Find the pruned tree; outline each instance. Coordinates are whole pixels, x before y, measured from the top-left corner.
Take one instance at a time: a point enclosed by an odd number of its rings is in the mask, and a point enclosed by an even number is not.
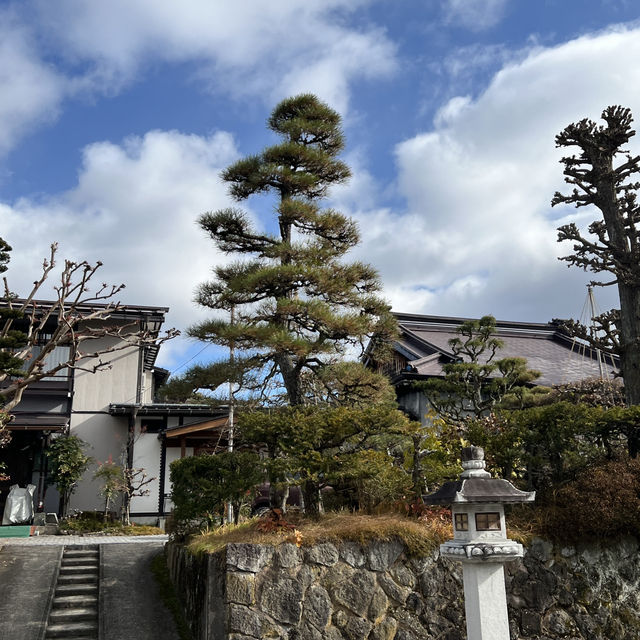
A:
[[[284,390],[285,404],[298,406],[316,402],[306,382],[334,364],[343,355],[373,339],[372,357],[386,349],[395,325],[386,302],[379,297],[380,283],[374,268],[360,262],[346,263],[342,257],[360,241],[356,224],[335,210],[321,208],[321,202],[331,186],[346,182],[351,170],[337,158],[344,145],[339,115],[313,95],[305,94],[284,100],[275,108],[267,125],[282,140],[258,154],[242,159],[226,169],[221,176],[230,186],[230,194],[236,201],[244,201],[257,194],[275,195],[276,232],[259,230],[245,211],[233,207],[204,215],[198,221],[222,252],[245,258],[215,269],[215,279],[200,286],[196,299],[200,305],[215,310],[235,311],[235,321],[218,318],[191,327],[190,336],[238,349],[233,360],[215,364],[209,373],[213,383],[229,380],[247,386],[247,372],[255,372],[253,380],[263,391],[270,383],[273,389]]]
[[[18,298],[11,291],[6,277],[4,277],[4,294],[0,299],[0,404],[4,412],[8,412],[19,403],[26,388],[31,384],[65,369],[73,369],[94,372],[109,368],[112,354],[134,347],[159,344],[178,335],[177,330],[171,329],[160,336],[154,331],[133,323],[112,320],[112,316],[124,307],[113,299],[124,289],[124,285],[114,286],[102,284],[92,291],[92,282],[102,263],[77,262],[65,260],[58,282],[54,287],[55,299],[51,301],[40,300],[36,297],[56,267],[57,244],[53,243],[49,257],[43,261],[42,272],[25,298]],[[50,358],[55,349],[62,346],[69,348],[65,357]],[[111,336],[114,340],[98,343],[97,339]]]
[[[110,458],[103,463],[98,462],[98,467],[93,475],[93,479],[100,482],[100,495],[105,499],[105,503],[103,517],[104,522],[108,521],[110,507],[122,492],[124,475],[122,467],[118,465]]]
[[[526,359],[510,357],[499,359],[499,351],[504,345],[503,341],[496,336],[496,322],[494,316],[485,316],[478,320],[470,320],[463,323],[456,329],[458,336],[449,340],[449,345],[455,361],[443,365],[444,377],[430,379],[415,385],[426,394],[429,402],[438,415],[450,424],[460,427],[468,417],[482,417],[488,415],[507,394],[513,394],[538,378],[541,373],[527,368]]]
[[[122,510],[122,523],[127,526],[131,526],[130,516],[132,499],[136,497],[143,497],[150,494],[150,490],[149,485],[157,479],[154,477],[150,477],[144,468],[138,468],[123,465],[121,468],[122,472],[120,491],[123,497]]]
[[[634,178],[640,171],[640,156],[633,156],[624,147],[636,133],[631,127],[633,119],[630,109],[612,105],[605,109],[601,116],[607,125],[598,125],[587,118],[568,126],[556,137],[556,147],[578,148],[579,153],[563,158],[565,182],[575,187],[569,194],[555,193],[551,205],[570,204],[576,207],[596,207],[601,215],[588,226],[588,235],[580,231],[574,222],[559,228],[558,241],[573,241],[573,253],[560,259],[594,273],[607,273],[607,281],[592,281],[592,285],[604,286],[617,285],[621,307],[606,312],[595,319],[597,331],[593,332],[578,323],[570,324],[573,335],[583,339],[596,348],[612,351],[620,356],[621,371],[624,381],[626,401],[628,405],[640,405],[640,227],[640,208],[637,201],[637,191],[640,185]],[[640,448],[640,432],[634,443],[630,443],[630,453],[635,456]]]
[[[242,442],[261,450],[265,456],[265,465],[272,488],[278,485],[299,485],[304,501],[305,513],[316,514],[322,510],[322,489],[331,485],[342,476],[348,476],[353,480],[358,475],[363,477],[368,474],[361,467],[360,474],[355,474],[354,462],[362,452],[384,449],[383,440],[390,434],[404,432],[409,426],[409,419],[388,402],[365,407],[348,406],[328,407],[282,407],[267,411],[257,411],[240,415],[238,424]],[[382,451],[381,454],[391,468],[393,459]],[[274,506],[285,509],[285,493],[281,503]]]

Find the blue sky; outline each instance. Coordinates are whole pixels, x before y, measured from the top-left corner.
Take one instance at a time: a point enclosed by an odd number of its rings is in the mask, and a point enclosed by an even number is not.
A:
[[[207,0],[115,0],[100,3],[75,0],[0,1],[0,233],[15,249],[8,276],[12,289],[22,293],[34,278],[52,240],[59,241],[61,257],[104,261],[101,280],[126,283],[124,302],[172,307],[168,323],[181,329],[207,315],[192,304],[193,290],[224,259],[195,226],[198,214],[231,204],[218,173],[229,163],[274,141],[264,122],[279,99],[301,92],[315,92],[343,114],[347,145],[344,157],[354,171],[350,184],[333,191],[329,203],[359,221],[364,241],[352,256],[370,262],[380,271],[385,295],[397,311],[473,317],[490,313],[501,319],[541,321],[580,315],[588,276],[556,261],[568,250],[555,243],[557,225],[570,219],[585,227],[593,213],[548,206],[554,191],[563,186],[554,137],[566,124],[586,116],[597,119],[604,106],[621,103],[640,115],[640,5],[630,0],[290,0],[223,2]],[[160,363],[173,371],[201,348],[182,339],[163,347]],[[257,198],[246,205],[258,225],[269,226],[270,204]],[[617,304],[613,291],[596,292],[602,309]]]

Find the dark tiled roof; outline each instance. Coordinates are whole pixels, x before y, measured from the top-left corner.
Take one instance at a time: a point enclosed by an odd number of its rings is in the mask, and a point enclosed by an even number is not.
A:
[[[190,416],[197,415],[207,419],[214,418],[223,417],[228,415],[228,407],[224,406],[218,406],[214,407],[205,404],[165,403],[139,404],[113,403],[109,405],[109,413],[112,415],[129,415],[134,412],[140,416],[144,415],[165,416],[171,415],[180,416]]]
[[[447,482],[438,490],[432,494],[423,497],[425,503],[430,504],[475,503],[516,503],[531,502],[534,498],[536,492],[524,492],[517,489],[507,480],[496,478],[470,478]]]
[[[27,412],[12,412],[13,419],[7,424],[8,430],[38,430],[61,431],[65,430],[69,422],[69,416],[64,414]]]
[[[497,358],[516,357],[526,358],[529,369],[538,370],[542,374],[535,383],[548,386],[601,376],[596,352],[583,344],[565,336],[553,324],[508,322],[498,321],[496,325],[496,334],[505,344],[497,353]],[[395,346],[396,350],[408,359],[409,370],[420,376],[442,376],[442,366],[455,359],[448,342],[458,336],[455,329],[468,319],[406,314],[395,314],[399,324],[401,335]],[[610,378],[618,368],[618,360],[609,354],[602,354],[605,372]]]

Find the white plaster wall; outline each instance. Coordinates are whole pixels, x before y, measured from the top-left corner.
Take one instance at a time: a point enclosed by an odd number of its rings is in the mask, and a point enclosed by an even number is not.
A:
[[[100,484],[94,480],[92,476],[97,468],[97,462],[105,462],[111,457],[114,462],[120,464],[123,450],[126,446],[126,442],[128,427],[127,416],[117,417],[101,413],[96,414],[71,414],[71,434],[76,436],[88,444],[85,450],[94,460],[80,482],[70,501],[70,509],[91,510],[103,508],[103,498],[99,495]]]
[[[74,376],[71,423],[71,433],[86,442],[88,446],[86,451],[94,460],[71,498],[70,505],[71,509],[90,510],[103,509],[103,498],[99,495],[100,484],[93,479],[93,474],[97,468],[97,463],[110,459],[119,464],[124,463],[123,453],[126,446],[128,427],[128,416],[112,416],[108,414],[109,403],[135,403],[140,363],[140,349],[134,345],[121,350],[101,355],[101,361],[110,363],[110,367],[93,373],[89,371],[75,370]],[[119,337],[104,337],[85,342],[82,347],[84,353],[108,348],[123,342]],[[79,363],[81,367],[90,368],[99,360],[86,358]]]
[[[165,471],[166,477],[165,492],[170,494],[172,489],[170,481],[170,463],[181,458],[181,451],[180,447],[167,447],[166,452],[166,458]],[[170,512],[173,508],[173,503],[169,497],[165,503],[165,511]],[[189,457],[194,455],[194,451],[193,447],[187,447],[185,457]]]
[[[110,368],[95,372],[76,370],[74,376],[73,411],[107,411],[109,403],[132,403],[136,401],[136,394],[140,361],[140,349],[133,346],[122,350],[103,355],[101,360],[110,362]],[[107,348],[120,342],[118,338],[106,337],[86,342],[83,351],[94,351],[98,349]],[[79,365],[89,368],[97,363],[97,359],[84,359]]]
[[[141,395],[142,399],[142,403],[147,404],[153,403],[153,375],[152,371],[144,371],[142,378],[142,391]]]
[[[149,495],[138,497],[133,497],[131,504],[131,512],[157,512],[159,503],[159,488],[161,443],[158,438],[158,434],[152,433],[140,433],[138,429],[134,446],[133,468],[144,468],[148,478],[153,478],[153,481],[144,487],[149,491]]]

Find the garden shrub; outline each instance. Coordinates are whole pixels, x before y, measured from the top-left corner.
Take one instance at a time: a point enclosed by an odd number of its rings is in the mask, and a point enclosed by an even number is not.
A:
[[[336,509],[344,507],[370,514],[390,507],[398,501],[407,499],[411,495],[411,478],[404,469],[394,466],[390,457],[385,451],[365,450],[356,453],[342,460],[340,467],[329,480],[334,491],[326,502],[325,507]]]
[[[547,534],[551,537],[574,541],[609,538],[621,535],[640,535],[640,459],[609,461],[589,468],[580,473],[576,479],[555,491],[553,503],[548,507]]]
[[[203,524],[210,525],[219,523],[223,515],[225,503],[229,502],[233,505],[236,519],[243,503],[252,497],[254,487],[262,481],[264,475],[260,458],[257,453],[246,451],[237,451],[214,454],[186,457],[171,463],[170,477],[172,485],[172,500],[174,504],[174,516],[177,529],[184,528],[191,524],[198,526]]]
[[[522,488],[539,491],[541,499],[555,487],[573,478],[584,468],[614,454],[616,446],[603,446],[603,434],[605,429],[611,429],[611,411],[619,411],[618,408],[607,410],[582,404],[572,404],[568,402],[558,402],[553,404],[516,411],[502,411],[487,417],[469,422],[465,435],[470,442],[485,449],[489,468],[502,477],[510,479]],[[614,435],[607,431],[609,444],[616,442]]]

